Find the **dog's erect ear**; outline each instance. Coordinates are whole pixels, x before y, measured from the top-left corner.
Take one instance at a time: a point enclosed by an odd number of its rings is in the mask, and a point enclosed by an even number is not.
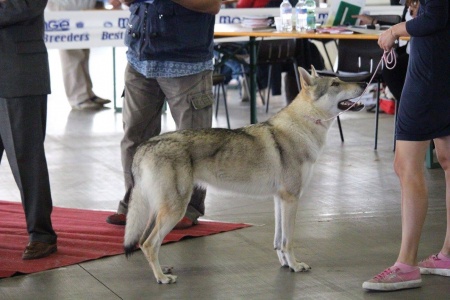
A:
[[[301,84],[302,90],[303,88],[307,88],[312,85],[313,85],[313,79],[314,79],[304,68],[300,67],[299,67],[299,71]],[[314,71],[315,73],[315,70]]]
[[[311,76],[315,77],[315,78],[319,77],[319,76],[316,70],[312,64],[311,66]]]

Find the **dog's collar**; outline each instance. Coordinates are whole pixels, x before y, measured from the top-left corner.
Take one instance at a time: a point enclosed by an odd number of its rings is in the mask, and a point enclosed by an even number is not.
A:
[[[317,119],[312,117],[308,115],[305,115],[304,117],[309,120],[313,122],[315,124],[320,125],[326,128],[325,124],[323,124],[322,119]]]

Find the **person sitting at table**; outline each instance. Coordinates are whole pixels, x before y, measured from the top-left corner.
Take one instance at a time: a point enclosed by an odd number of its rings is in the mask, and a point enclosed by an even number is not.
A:
[[[229,73],[231,70],[231,79],[228,84],[231,86],[239,85],[239,78],[242,71],[241,63],[237,61],[232,59],[228,59],[225,63],[225,76],[227,71],[226,68],[229,68]],[[236,4],[236,8],[261,8],[266,7],[270,0],[238,0]],[[267,87],[268,68],[259,68],[257,78],[258,76],[258,88],[262,89]],[[247,90],[245,88],[243,89],[242,98],[244,101],[248,101],[248,96],[245,91]],[[238,54],[247,54],[246,50],[242,47],[243,49]]]
[[[238,87],[240,84],[240,78],[243,72],[241,65],[237,60],[229,58],[223,60],[223,62],[220,67],[220,73],[225,76],[225,84],[231,87]],[[239,45],[239,43],[223,43],[221,46],[227,47],[227,44],[231,46],[231,44],[243,47],[238,54],[244,55],[248,54],[243,45]],[[214,50],[214,55],[217,61],[222,60],[222,54],[220,51]],[[232,49],[229,50],[232,52]]]
[[[249,100],[246,90],[245,86],[240,84],[240,78],[243,73],[241,62],[231,58],[227,58],[223,63],[223,65],[221,68],[221,74],[225,75],[226,79],[225,83],[232,87],[239,86],[242,88],[241,97],[244,102]],[[265,7],[271,0],[239,0],[236,4],[236,8],[260,8]],[[244,55],[248,54],[245,47],[245,43],[235,42],[237,43],[223,43],[221,46],[221,50],[227,52],[235,52],[237,47],[242,48],[235,54]],[[259,89],[263,89],[267,87],[268,75],[268,67],[264,67],[260,66],[257,71],[257,80]],[[215,56],[217,57],[221,56],[219,52],[215,50]]]

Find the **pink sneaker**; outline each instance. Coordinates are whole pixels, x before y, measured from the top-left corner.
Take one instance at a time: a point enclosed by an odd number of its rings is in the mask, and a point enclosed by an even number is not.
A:
[[[422,282],[420,272],[418,267],[412,271],[408,272],[404,272],[399,268],[395,266],[388,268],[381,273],[377,275],[373,278],[363,283],[362,287],[367,290],[388,291],[420,287]]]
[[[418,265],[420,269],[421,274],[429,274],[445,276],[450,276],[450,260],[443,260],[438,257],[439,254],[435,254],[437,255],[432,255],[425,259],[421,261]]]

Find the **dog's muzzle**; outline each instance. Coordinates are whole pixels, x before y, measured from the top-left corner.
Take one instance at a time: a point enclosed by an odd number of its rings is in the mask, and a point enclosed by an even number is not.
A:
[[[364,108],[364,104],[360,102],[354,102],[350,100],[343,100],[338,103],[338,108],[341,110],[360,111]]]

